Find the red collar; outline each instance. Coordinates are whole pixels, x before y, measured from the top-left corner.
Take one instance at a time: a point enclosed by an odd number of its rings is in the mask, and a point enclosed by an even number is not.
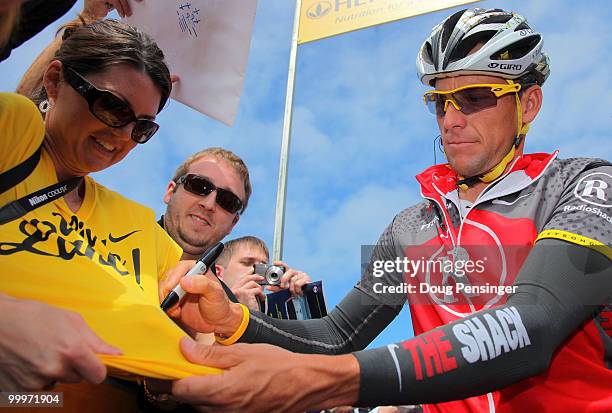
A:
[[[440,194],[436,189],[437,188],[442,194],[446,194],[457,189],[456,183],[458,179],[457,173],[451,169],[449,163],[431,166],[416,176],[417,181],[419,182],[423,196],[429,197]],[[503,179],[510,174],[517,171],[522,171],[534,181],[557,155],[558,150],[551,154],[543,153],[538,153],[523,155],[513,162],[511,169],[502,175],[499,179]]]

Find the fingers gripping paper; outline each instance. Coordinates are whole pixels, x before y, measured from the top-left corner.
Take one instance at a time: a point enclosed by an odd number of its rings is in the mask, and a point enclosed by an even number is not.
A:
[[[127,23],[139,27],[154,38],[163,51],[172,74],[180,77],[180,81],[173,85],[172,97],[177,100],[213,118],[231,126],[235,119],[243,84],[252,30],[258,0],[180,0],[178,1],[158,1],[130,2],[134,15],[125,19]]]

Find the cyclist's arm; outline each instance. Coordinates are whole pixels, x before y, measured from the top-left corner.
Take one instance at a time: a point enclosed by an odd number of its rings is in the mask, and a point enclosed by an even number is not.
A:
[[[360,289],[356,287],[326,316],[320,319],[304,320],[278,320],[258,312],[252,312],[247,330],[240,340],[242,342],[259,343],[263,342],[279,346],[295,352],[329,354],[342,354],[363,349],[394,319],[401,310],[401,306],[391,306],[380,303],[373,305],[366,305],[362,303],[370,298]]]
[[[372,289],[360,283],[348,293],[346,297],[324,318],[309,320],[282,320],[274,319],[258,312],[251,313],[248,326],[240,341],[250,343],[270,343],[295,352],[329,354],[342,354],[363,349],[398,315],[406,299],[405,294],[385,295],[384,303],[380,295],[367,294]],[[393,222],[381,236],[372,253],[372,259],[361,280],[370,280],[374,279],[382,284],[392,286],[401,283],[403,274],[396,272],[387,272],[383,278],[371,277],[372,261],[377,260],[394,259],[397,255],[393,234]]]
[[[492,309],[484,310],[395,345],[354,353],[360,365],[360,384],[359,405],[426,403],[434,403],[465,398],[501,388],[523,379],[546,371],[554,352],[565,339],[612,297],[612,267],[609,258],[593,249],[553,239],[543,239],[535,245],[515,281],[516,293],[510,297],[505,305]]]

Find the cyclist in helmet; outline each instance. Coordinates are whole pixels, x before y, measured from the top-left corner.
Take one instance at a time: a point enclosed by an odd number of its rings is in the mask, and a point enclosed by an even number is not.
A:
[[[524,154],[525,137],[542,104],[542,87],[549,73],[548,59],[542,51],[542,38],[521,15],[501,10],[470,9],[455,13],[433,29],[417,56],[417,70],[422,83],[435,88],[425,93],[424,100],[436,116],[447,163],[430,167],[416,177],[425,200],[399,213],[380,237],[360,282],[328,316],[320,320],[274,320],[228,301],[212,277],[188,277],[180,282],[191,298],[170,314],[193,326],[216,333],[221,344],[265,342],[285,349],[264,344],[205,347],[186,340],[181,351],[192,361],[227,369],[221,376],[187,378],[174,383],[173,391],[182,399],[212,411],[297,411],[347,404],[358,406],[424,403],[427,412],[612,412],[612,302],[612,164],[601,159],[559,159],[556,153]],[[410,305],[416,337],[387,347],[363,350],[398,314],[407,299]],[[174,273],[168,280],[175,284],[182,274]]]

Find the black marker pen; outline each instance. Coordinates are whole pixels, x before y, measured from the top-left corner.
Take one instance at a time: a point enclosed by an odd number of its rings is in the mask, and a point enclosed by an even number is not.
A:
[[[203,274],[211,267],[224,249],[223,243],[219,242],[205,252],[201,258],[196,263],[185,276],[190,276],[196,274]],[[185,292],[179,283],[168,295],[163,301],[160,306],[162,310],[166,311],[182,299],[187,294]]]

